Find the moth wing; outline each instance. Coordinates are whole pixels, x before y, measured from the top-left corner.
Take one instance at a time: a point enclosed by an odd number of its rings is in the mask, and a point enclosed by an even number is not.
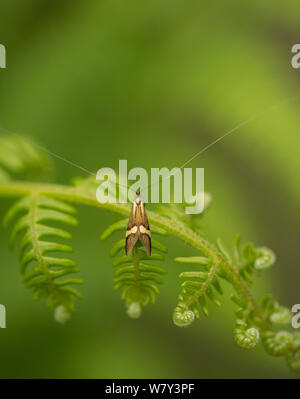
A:
[[[140,233],[140,237],[139,238],[143,245],[145,247],[147,252],[150,257],[151,255],[151,238],[148,234],[142,233]]]
[[[136,225],[136,208],[135,204],[133,204],[129,218],[128,224],[127,227],[127,231],[129,230]]]
[[[138,234],[136,233],[132,233],[126,237],[126,243],[125,245],[126,255],[129,256],[138,239]]]

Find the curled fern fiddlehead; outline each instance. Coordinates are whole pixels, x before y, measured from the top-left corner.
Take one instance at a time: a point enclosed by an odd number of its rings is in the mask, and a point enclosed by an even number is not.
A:
[[[173,321],[176,326],[181,327],[187,327],[191,324],[192,324],[195,318],[195,312],[189,309],[187,305],[182,302],[179,302],[177,306],[175,308],[173,312]]]
[[[238,235],[235,239],[233,245],[233,249],[232,254],[229,253],[220,239],[217,240],[218,247],[229,263],[237,269],[240,275],[247,284],[251,285],[253,275],[258,275],[260,271],[267,269],[272,266],[275,262],[276,258],[274,252],[268,248],[264,247],[257,247],[256,249],[252,243],[247,243],[240,247],[240,236]]]
[[[270,321],[275,325],[286,325],[290,323],[291,319],[291,314],[290,310],[285,307],[281,306],[280,305],[276,303],[275,311],[270,315]]]
[[[259,342],[260,336],[259,330],[253,327],[247,328],[247,323],[243,320],[237,320],[237,325],[234,331],[234,336],[235,340],[239,346],[245,349],[250,349],[254,348],[257,344]]]
[[[160,242],[152,238],[152,248],[159,252],[152,252],[151,257],[147,254],[143,246],[138,243],[133,249],[130,256],[122,255],[118,253],[125,248],[125,238],[118,241],[111,250],[110,255],[115,258],[112,265],[116,268],[114,282],[114,289],[123,289],[121,298],[125,301],[128,315],[132,318],[136,318],[140,317],[143,308],[150,302],[154,304],[159,291],[157,284],[162,284],[161,275],[166,274],[166,269],[148,262],[155,261],[163,261],[167,248]],[[105,239],[118,230],[125,232],[127,227],[128,219],[124,219],[109,226],[101,235],[101,239]],[[162,229],[154,227],[151,231],[158,234],[166,234]]]
[[[276,333],[273,331],[268,331],[266,332],[265,332],[262,338],[262,342],[264,346],[266,351],[273,356],[282,356],[288,353],[291,349],[293,345],[293,335],[290,333],[286,331],[280,331]]]
[[[49,255],[49,253],[53,253],[72,252],[72,247],[68,245],[53,241],[53,239],[68,239],[72,236],[63,229],[48,225],[48,223],[61,223],[73,226],[77,226],[77,221],[74,216],[76,211],[73,207],[63,202],[43,195],[32,195],[26,196],[15,203],[7,213],[3,223],[6,227],[15,219],[17,220],[12,230],[10,237],[10,243],[12,247],[15,245],[19,235],[22,235],[19,245],[19,253],[20,271],[23,276],[23,283],[34,292],[35,299],[46,298],[49,306],[55,313],[56,320],[62,322],[66,321],[74,309],[74,297],[81,297],[80,293],[72,285],[83,283],[81,279],[67,278],[65,277],[72,273],[77,273],[79,270],[74,261],[67,258]]]
[[[280,304],[276,301],[274,299],[271,294],[267,294],[261,299],[260,304],[260,308],[262,309],[265,319],[269,321],[272,325],[276,326],[280,326],[289,324],[291,320],[292,316],[292,315],[289,309],[283,306],[279,305]]]
[[[294,334],[293,335],[293,342],[291,350],[286,354],[286,357],[287,363],[292,370],[298,372],[300,371],[300,333],[296,333]]]

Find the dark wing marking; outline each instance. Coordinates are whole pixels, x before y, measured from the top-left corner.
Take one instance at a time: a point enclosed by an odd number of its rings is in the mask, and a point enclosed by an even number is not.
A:
[[[126,255],[129,256],[138,239],[138,233],[134,234],[132,233],[126,237],[126,243],[125,245]]]
[[[149,235],[147,234],[140,234],[139,238],[143,245],[146,249],[147,252],[150,257],[151,255],[151,239]]]

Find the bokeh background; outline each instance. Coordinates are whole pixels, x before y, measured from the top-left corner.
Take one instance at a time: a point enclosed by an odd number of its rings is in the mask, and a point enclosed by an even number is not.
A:
[[[180,165],[203,147],[247,118],[299,93],[300,71],[291,67],[291,46],[299,41],[299,6],[295,1],[261,1],[241,2],[236,0],[203,2],[170,0],[134,1],[78,1],[2,0],[0,7],[0,42],[7,47],[7,69],[0,70],[0,126],[33,138],[45,147],[91,170],[106,166],[116,168],[119,159],[127,159],[130,167],[172,167]],[[225,297],[221,311],[212,307],[209,319],[202,317],[189,329],[179,329],[172,324],[172,313],[179,289],[178,274],[183,268],[172,260],[175,256],[191,254],[190,249],[174,239],[163,239],[170,248],[166,263],[169,273],[156,305],[147,307],[141,319],[132,321],[126,316],[119,292],[112,289],[113,270],[108,252],[115,239],[100,243],[99,235],[117,216],[102,210],[79,207],[80,227],[74,230],[75,257],[82,269],[84,299],[78,305],[73,320],[66,326],[57,325],[43,303],[34,302],[31,293],[22,286],[15,254],[7,250],[7,233],[0,231],[0,302],[7,307],[7,328],[0,330],[0,378],[204,378],[297,377],[286,368],[284,360],[271,358],[258,346],[254,351],[244,352],[233,341],[234,305]],[[246,240],[275,249],[279,261],[259,279],[254,290],[257,296],[270,291],[283,304],[289,307],[300,301],[299,221],[300,127],[299,101],[290,101],[265,114],[234,133],[193,161],[191,167],[205,167],[206,189],[212,194],[214,201],[205,222],[206,235],[213,240],[220,236],[228,244],[237,232]],[[82,172],[56,160],[56,182],[65,183]],[[1,200],[1,217],[10,202]]]

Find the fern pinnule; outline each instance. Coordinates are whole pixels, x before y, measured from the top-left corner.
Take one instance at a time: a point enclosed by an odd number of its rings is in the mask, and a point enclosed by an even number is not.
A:
[[[140,317],[143,308],[150,302],[155,303],[156,295],[160,294],[157,285],[163,282],[160,276],[166,273],[166,269],[148,262],[157,261],[163,261],[167,248],[157,240],[152,238],[152,249],[155,249],[159,252],[152,252],[151,257],[147,254],[143,246],[138,242],[129,256],[123,255],[119,255],[120,251],[125,249],[125,237],[115,243],[110,252],[110,256],[115,257],[113,264],[115,268],[114,289],[123,289],[121,299],[125,301],[128,315],[132,318],[136,318]],[[102,240],[108,237],[116,231],[126,231],[128,219],[118,221],[107,228],[101,235]],[[156,227],[151,228],[152,233],[156,233],[162,235],[166,234],[164,230]]]
[[[296,372],[300,372],[300,333],[294,333],[293,336],[293,342],[291,350],[285,355],[286,360],[288,365],[292,370]]]
[[[173,320],[175,324],[181,327],[185,327],[193,322],[195,318],[200,316],[199,309],[203,311],[204,315],[208,316],[207,298],[217,306],[221,306],[221,302],[218,298],[218,294],[222,294],[222,289],[218,279],[217,273],[218,269],[211,261],[209,258],[201,256],[197,256],[193,257],[181,257],[175,258],[175,261],[179,263],[187,263],[197,265],[197,270],[183,272],[178,276],[186,280],[181,285],[181,292],[179,296],[179,302],[174,311],[173,316]]]
[[[186,213],[186,208],[195,201],[195,197],[191,198],[187,201],[183,201],[181,204],[172,202],[167,204],[160,205],[156,207],[155,212],[167,218],[172,220],[176,220],[182,222],[186,226],[199,233],[203,234],[203,219],[207,212],[210,206],[212,201],[212,197],[210,193],[205,192],[198,194],[201,196],[203,193],[204,202],[204,206],[202,212],[197,214],[190,214]]]
[[[78,284],[82,284],[82,280],[68,277],[69,274],[76,273],[80,271],[73,260],[48,254],[55,253],[73,252],[72,246],[57,242],[52,239],[70,239],[72,235],[63,229],[55,227],[51,224],[61,223],[71,226],[77,226],[77,221],[74,215],[76,211],[73,207],[59,200],[43,195],[33,194],[24,197],[18,201],[10,208],[5,217],[4,222],[5,227],[16,219],[10,235],[10,243],[13,248],[19,236],[21,236],[19,243],[19,255],[20,271],[23,276],[23,283],[34,292],[35,299],[46,298],[49,306],[55,312],[55,316],[58,321],[65,321],[74,310],[74,297],[80,298],[81,294],[72,286]],[[56,311],[57,308],[62,310],[59,312]],[[64,313],[64,317],[58,316]]]
[[[259,341],[260,338],[260,334],[258,329],[254,327],[250,327],[248,328],[247,324],[244,320],[240,320],[238,319],[237,321],[237,325],[234,331],[234,338],[237,344],[242,348],[247,349],[251,349],[255,347]]]
[[[34,177],[38,176],[52,169],[52,164],[50,158],[43,152],[33,145],[33,143],[16,135],[8,134],[0,136],[0,181],[4,181],[9,180],[12,176],[25,177],[29,176]]]
[[[253,275],[258,274],[262,271],[269,268],[275,263],[276,259],[275,255],[273,251],[266,247],[256,247],[251,243],[249,242],[240,247],[240,237],[239,235],[235,237],[233,244],[233,249],[232,251],[233,255],[228,251],[221,239],[217,240],[218,247],[226,259],[238,272],[241,277],[248,285],[252,285],[252,279]]]

